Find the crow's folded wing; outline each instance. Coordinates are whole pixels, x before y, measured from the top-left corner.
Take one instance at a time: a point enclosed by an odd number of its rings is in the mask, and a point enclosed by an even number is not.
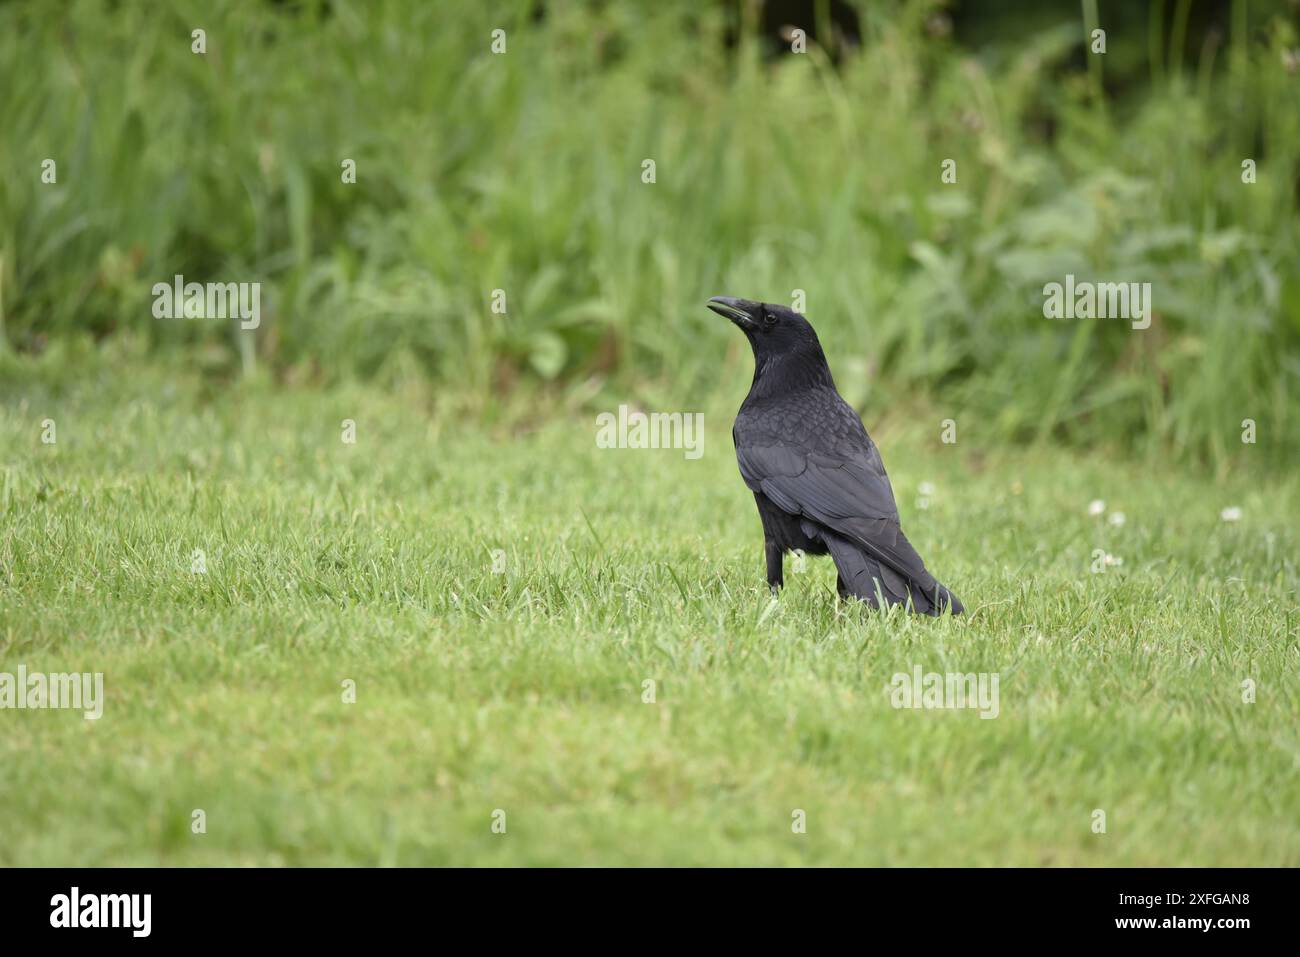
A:
[[[926,590],[935,585],[918,554],[902,534],[893,492],[876,448],[868,439],[861,446],[846,450],[842,444],[834,452],[820,452],[787,441],[775,440],[767,442],[756,438],[749,441],[737,441],[737,456],[742,476],[751,489],[760,491],[781,509],[809,519],[860,545],[884,564]]]

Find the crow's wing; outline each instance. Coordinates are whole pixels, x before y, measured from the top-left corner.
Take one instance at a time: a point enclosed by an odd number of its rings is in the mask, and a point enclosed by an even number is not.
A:
[[[854,413],[839,400],[840,408],[826,409],[805,424],[802,436],[792,435],[786,416],[741,416],[733,433],[741,475],[749,487],[764,494],[781,509],[806,518],[859,545],[883,565],[929,593],[936,584],[913,547],[902,534],[895,499],[879,453]],[[844,411],[852,418],[851,426],[845,419]]]

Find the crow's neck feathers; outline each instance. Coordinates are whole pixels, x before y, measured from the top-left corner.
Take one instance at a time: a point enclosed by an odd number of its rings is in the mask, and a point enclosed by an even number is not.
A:
[[[755,372],[749,395],[749,399],[759,399],[774,395],[787,395],[813,388],[827,387],[835,391],[835,385],[827,361],[818,341],[815,337],[808,341],[801,342],[796,349],[777,352],[755,348]]]

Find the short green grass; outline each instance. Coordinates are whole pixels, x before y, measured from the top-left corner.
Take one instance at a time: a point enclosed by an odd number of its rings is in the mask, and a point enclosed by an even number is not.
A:
[[[319,864],[1297,865],[1300,861],[1296,566],[1299,496],[1294,480],[1241,467],[1223,481],[1059,452],[942,445],[893,419],[873,426],[897,488],[905,527],[936,573],[976,611],[965,619],[917,620],[837,603],[828,561],[812,560],[773,605],[764,585],[757,515],[734,466],[728,408],[709,412],[705,452],[597,450],[590,416],[559,416],[537,431],[486,433],[418,390],[289,391],[255,379],[216,395],[193,382],[130,369],[86,375],[77,387],[25,386],[0,405],[0,670],[103,671],[108,702],[98,722],[64,711],[0,711],[0,865]],[[886,691],[892,674],[923,670],[999,673],[1001,713],[893,710]],[[1122,527],[1087,515],[1092,498],[1127,514]],[[1100,575],[1089,571],[1097,547],[1123,560]],[[43,419],[56,420],[57,443],[40,443]],[[356,445],[341,442],[341,420],[356,421]],[[207,833],[191,833],[193,810],[206,811]],[[1106,811],[1106,834],[1092,832],[1094,809]],[[792,833],[794,810],[806,811],[806,834]],[[935,486],[925,510],[917,502],[920,482]],[[192,572],[193,550],[204,551],[207,574]],[[506,833],[492,833],[494,810],[505,810]],[[1243,703],[1244,680],[1256,682],[1257,701]],[[346,679],[356,682],[356,704],[343,703]],[[1220,509],[1236,505],[1242,520],[1222,522]],[[643,702],[644,681],[656,681],[655,703]]]

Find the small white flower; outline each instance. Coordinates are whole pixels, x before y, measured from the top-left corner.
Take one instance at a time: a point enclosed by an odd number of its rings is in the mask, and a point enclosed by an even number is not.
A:
[[[1091,516],[1099,516],[1104,513],[1106,507],[1103,500],[1093,500],[1088,507],[1088,514]]]
[[[919,484],[918,490],[921,496],[926,497],[934,495],[935,491],[935,486],[931,483],[927,481],[924,481]]]
[[[918,509],[924,510],[929,508],[930,502],[928,498],[923,497],[918,499],[916,504]]]
[[[1107,553],[1105,557],[1104,561],[1107,566],[1113,566],[1117,567],[1123,565],[1123,559],[1117,556]]]
[[[1117,511],[1110,515],[1109,520],[1110,524],[1117,527],[1124,525],[1126,520],[1126,516],[1123,512]]]
[[[1242,518],[1243,512],[1239,506],[1231,506],[1223,509],[1220,514],[1221,520],[1225,522],[1234,522],[1238,521]]]

